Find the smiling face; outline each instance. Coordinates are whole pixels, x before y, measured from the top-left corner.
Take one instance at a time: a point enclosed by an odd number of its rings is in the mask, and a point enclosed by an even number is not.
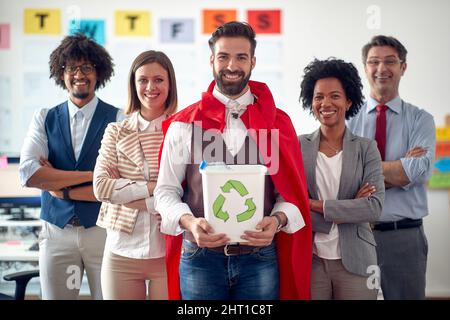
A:
[[[371,88],[371,96],[376,100],[382,103],[385,103],[395,98],[398,94],[400,80],[406,69],[406,64],[400,60],[398,53],[392,46],[374,46],[369,50],[365,67],[365,72]],[[367,63],[371,61],[379,61],[378,65]]]
[[[221,37],[216,42],[214,46],[214,53],[211,55],[210,62],[213,68],[213,75],[220,92],[230,98],[235,99],[247,91],[247,85],[251,75],[251,72],[255,65],[256,59],[255,57],[251,55],[251,45],[249,40],[243,37]]]
[[[73,103],[79,107],[81,107],[91,101],[95,94],[95,89],[97,81],[97,75],[96,71],[94,67],[92,72],[86,74],[81,71],[81,65],[87,65],[94,66],[88,61],[82,60],[80,61],[69,61],[66,65],[61,78],[64,82],[66,87],[69,92],[70,98]],[[73,74],[68,72],[69,67],[74,67],[78,66],[80,67]]]
[[[150,121],[162,115],[165,109],[170,87],[170,82],[167,71],[157,62],[154,62],[143,65],[136,70],[135,75],[135,83],[137,94],[141,104],[141,108],[140,111],[142,116],[146,119]]]
[[[345,126],[345,113],[351,105],[351,101],[348,99],[340,81],[336,78],[324,78],[317,81],[315,85],[314,90],[312,106],[315,117],[320,121],[321,125],[329,127],[341,126]]]

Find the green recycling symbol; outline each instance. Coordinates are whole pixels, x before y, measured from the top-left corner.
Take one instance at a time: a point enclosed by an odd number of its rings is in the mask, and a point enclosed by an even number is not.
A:
[[[213,212],[215,217],[224,221],[225,222],[229,219],[229,215],[227,211],[223,211],[222,209],[226,199],[222,194],[219,194],[215,200],[213,204]],[[243,183],[237,180],[228,180],[220,189],[225,193],[230,193],[231,189],[235,189],[241,197],[248,195],[248,192],[246,188]],[[242,222],[248,220],[252,218],[256,210],[256,206],[252,198],[245,199],[245,205],[247,206],[247,210],[241,213],[237,214],[236,218],[238,222]]]

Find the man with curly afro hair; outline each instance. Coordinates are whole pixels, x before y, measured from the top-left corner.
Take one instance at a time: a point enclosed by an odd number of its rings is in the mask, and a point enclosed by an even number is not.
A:
[[[95,94],[96,90],[104,86],[113,73],[112,59],[104,48],[82,34],[77,34],[63,38],[61,44],[50,54],[50,78],[54,78],[56,85],[68,91],[69,99],[55,107],[39,109],[34,115],[21,151],[20,176],[22,186],[38,188],[42,190],[40,217],[43,223],[40,239],[39,262],[42,299],[77,299],[84,270],[87,272],[92,299],[102,299],[100,280],[101,263],[106,235],[104,229],[95,225],[100,207],[93,193],[92,181],[94,168],[104,131],[108,123],[121,120],[124,114],[118,109],[100,100]]]

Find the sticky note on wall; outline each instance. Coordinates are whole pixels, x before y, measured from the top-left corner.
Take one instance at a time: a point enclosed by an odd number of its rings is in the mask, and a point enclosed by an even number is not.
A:
[[[57,35],[61,33],[61,19],[60,10],[56,9],[24,9],[24,34],[40,34]]]
[[[8,167],[8,161],[6,156],[0,156],[0,169],[3,169]]]
[[[10,24],[0,24],[0,49],[9,49],[10,47]]]
[[[281,10],[247,10],[247,20],[257,34],[281,34]]]
[[[146,11],[115,11],[115,34],[119,36],[150,36],[151,32],[150,19],[150,12]]]
[[[428,183],[428,187],[434,189],[450,189],[450,173],[434,173],[430,178]]]
[[[220,26],[228,22],[237,20],[237,10],[211,10],[207,9],[203,11],[203,33],[210,34],[216,30]]]
[[[166,43],[187,43],[194,42],[194,19],[161,19],[160,24],[160,28],[161,42]]]
[[[436,144],[436,159],[440,158],[441,157],[450,157],[450,141],[438,141]]]
[[[450,141],[450,127],[437,127],[436,130],[436,140],[439,141]]]
[[[105,44],[105,20],[86,20],[80,19],[82,20],[73,20],[69,21],[69,34],[72,35],[76,33],[82,33],[91,38],[96,42],[101,45]]]
[[[444,173],[450,173],[450,157],[443,157],[439,159],[434,163],[434,166],[439,172]]]

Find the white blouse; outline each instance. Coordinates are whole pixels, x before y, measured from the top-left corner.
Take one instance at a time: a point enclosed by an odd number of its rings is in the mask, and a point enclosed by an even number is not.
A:
[[[316,170],[316,183],[319,200],[336,200],[338,195],[342,166],[342,149],[339,153],[331,157],[327,157],[324,153],[318,151]],[[341,254],[339,244],[339,238],[338,227],[334,222],[330,231],[328,234],[316,232],[314,238],[314,243],[313,252],[320,257],[326,259],[341,259]]]

